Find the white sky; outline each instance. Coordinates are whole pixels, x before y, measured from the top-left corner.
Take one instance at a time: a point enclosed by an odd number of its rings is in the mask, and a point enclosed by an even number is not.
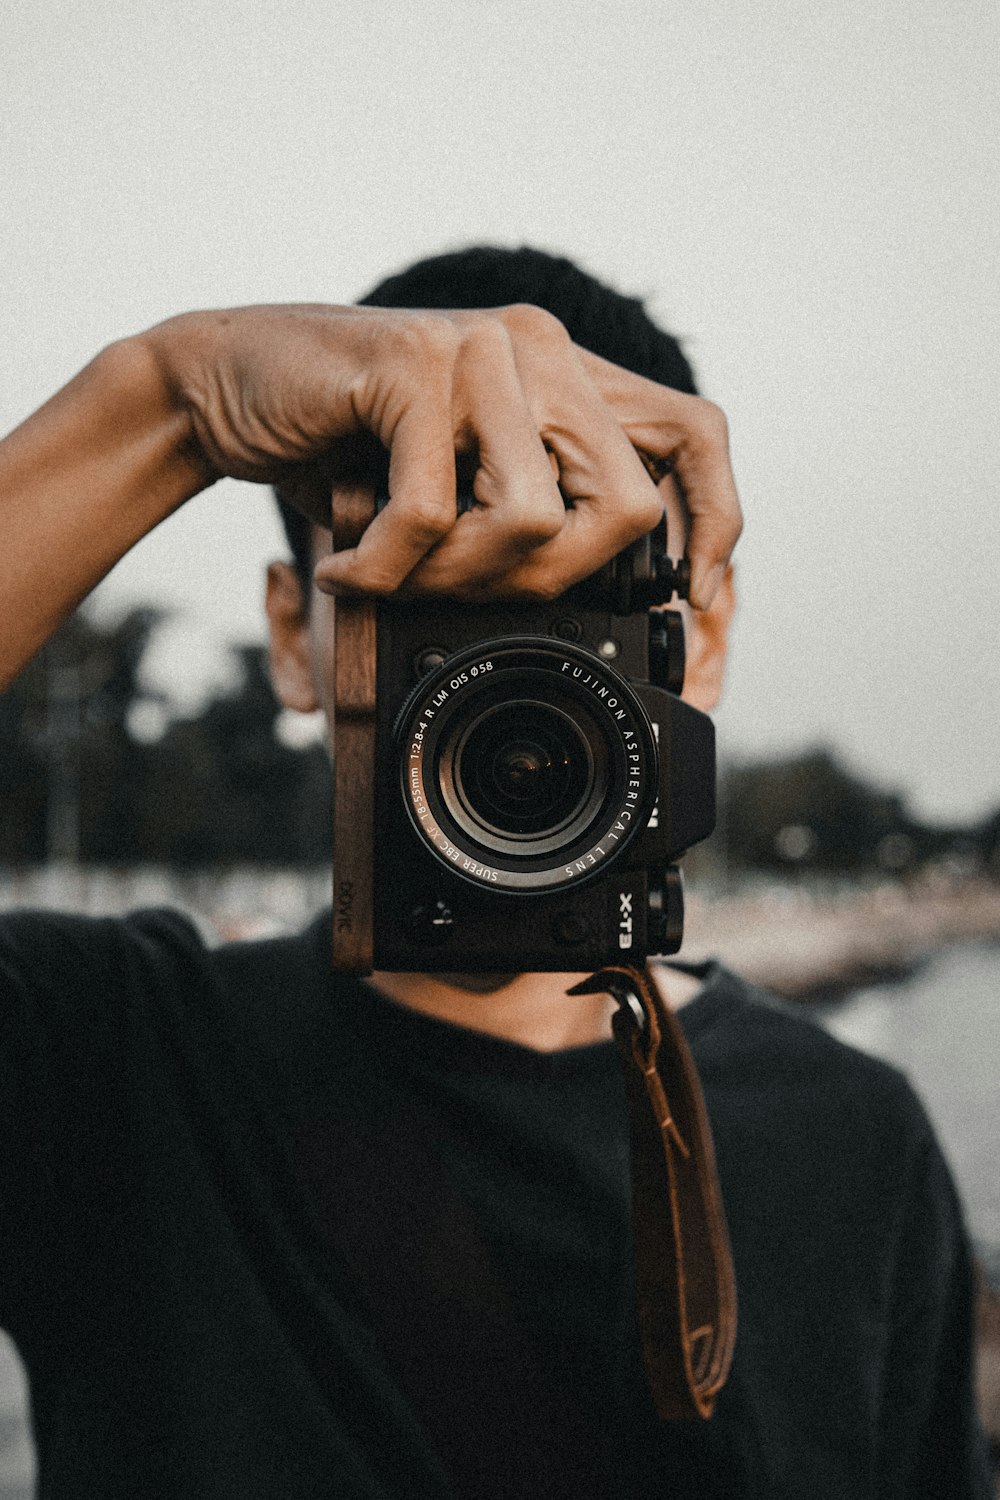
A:
[[[0,348],[0,426],[11,427],[110,339],[189,307],[286,300],[346,301],[416,256],[479,239],[568,252],[624,290],[648,296],[653,313],[684,337],[704,388],[729,410],[748,527],[739,551],[743,602],[721,730],[724,751],[741,757],[828,740],[880,782],[906,791],[923,816],[969,818],[1000,804],[996,657],[1000,600],[1000,523],[995,466],[998,375],[998,10],[985,0],[773,0],[753,7],[730,0],[654,4],[425,0],[381,8],[311,1],[266,9],[230,1],[5,0],[0,72]],[[281,546],[265,494],[229,483],[195,501],[126,559],[98,593],[104,611],[151,599],[182,612],[155,652],[154,674],[188,703],[223,671],[218,642],[260,638],[260,565]]]

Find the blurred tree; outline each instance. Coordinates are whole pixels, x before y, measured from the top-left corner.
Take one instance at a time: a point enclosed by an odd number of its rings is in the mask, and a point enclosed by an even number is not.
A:
[[[162,614],[152,610],[134,610],[112,625],[99,629],[82,621],[85,633],[80,639],[77,670],[78,711],[79,857],[89,863],[136,863],[143,857],[139,834],[141,809],[149,795],[149,748],[135,742],[128,727],[131,707],[144,697],[139,675],[143,654]],[[61,672],[72,672],[63,649]],[[62,648],[60,637],[55,638],[49,648]]]
[[[1000,809],[982,821],[973,834],[978,853],[984,867],[994,880],[1000,881]]]
[[[140,814],[141,842],[148,859],[187,865],[205,865],[228,861],[287,864],[318,863],[330,859],[331,816],[328,759],[319,745],[296,751],[283,744],[274,732],[279,710],[267,673],[265,652],[260,648],[240,648],[241,684],[234,692],[214,698],[198,717],[175,721],[150,752],[146,797]]]
[[[128,708],[138,692],[137,672],[145,646],[159,616],[151,610],[133,611],[110,627],[99,627],[83,614],[73,615],[0,698],[0,782],[4,813],[0,828],[0,857],[9,862],[29,862],[44,859],[129,859],[130,801],[139,773],[124,724]]]
[[[319,746],[293,751],[274,734],[279,710],[268,680],[263,649],[240,650],[241,683],[234,691],[214,697],[198,716],[166,724],[163,708],[141,685],[142,656],[161,615],[137,609],[111,625],[99,625],[83,612],[71,618],[0,699],[0,862],[29,863],[55,858],[116,865],[149,861],[191,865],[245,861],[267,864],[314,864],[329,860],[331,818],[328,759]],[[166,730],[159,739],[148,732],[159,716]]]
[[[930,829],[911,816],[900,794],[880,790],[845,769],[828,749],[818,748],[794,757],[765,763],[729,767],[720,783],[722,853],[731,866],[772,870],[798,869],[831,872],[876,872],[902,874],[924,860],[945,851],[956,839],[955,829]]]
[[[36,657],[0,699],[0,804],[4,812],[0,820],[0,863],[38,862],[46,857],[47,770],[46,757],[46,709],[45,670],[40,657]]]

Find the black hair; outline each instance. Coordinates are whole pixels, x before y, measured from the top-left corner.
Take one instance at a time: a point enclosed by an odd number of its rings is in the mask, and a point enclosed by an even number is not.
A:
[[[654,324],[640,299],[626,296],[609,287],[570,261],[527,246],[517,249],[475,246],[421,260],[398,274],[385,279],[360,300],[360,305],[423,308],[478,308],[530,302],[557,316],[577,344],[638,374],[681,391],[697,393],[691,367],[677,339]],[[311,587],[311,522],[276,495],[295,565],[308,599]]]

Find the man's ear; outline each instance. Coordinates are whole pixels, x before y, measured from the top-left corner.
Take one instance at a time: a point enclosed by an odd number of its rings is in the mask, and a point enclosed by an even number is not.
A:
[[[703,712],[709,712],[718,705],[722,693],[730,624],[735,611],[736,599],[733,568],[729,565],[712,604],[707,611],[685,610],[685,652],[686,658],[683,699]]]
[[[301,585],[295,569],[289,563],[277,561],[269,564],[267,572],[266,605],[270,633],[269,659],[272,682],[277,696],[284,707],[308,713],[320,707],[313,676],[308,617]]]

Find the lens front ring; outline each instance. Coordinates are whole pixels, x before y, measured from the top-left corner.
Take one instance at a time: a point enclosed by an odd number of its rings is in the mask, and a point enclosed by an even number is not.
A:
[[[398,717],[395,730],[401,790],[409,818],[421,841],[440,862],[469,883],[509,893],[562,889],[591,878],[619,856],[648,822],[656,797],[657,751],[648,716],[627,682],[608,665],[581,648],[544,637],[509,637],[477,645],[454,655],[416,687]]]

